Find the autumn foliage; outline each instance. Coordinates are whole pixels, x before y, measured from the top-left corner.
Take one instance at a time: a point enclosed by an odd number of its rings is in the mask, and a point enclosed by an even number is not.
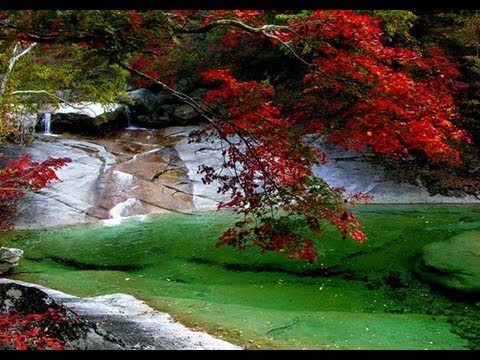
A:
[[[64,345],[60,339],[49,335],[49,326],[55,326],[60,323],[68,321],[66,313],[61,307],[57,309],[48,309],[45,313],[39,314],[27,314],[10,311],[0,313],[0,349],[29,350],[64,350]]]
[[[456,79],[461,74],[450,60],[438,49],[428,49],[423,53],[418,50],[384,46],[382,32],[377,21],[369,16],[355,14],[349,11],[311,11],[308,18],[298,19],[294,17],[272,32],[259,34],[299,58],[299,65],[304,65],[305,69],[296,88],[301,95],[295,97],[296,103],[287,112],[283,111],[281,104],[275,105],[275,88],[255,81],[239,82],[229,69],[207,71],[201,75],[206,84],[215,84],[205,97],[207,104],[226,106],[228,117],[213,117],[213,123],[221,137],[229,141],[230,147],[224,151],[228,173],[205,167],[201,168],[207,183],[217,180],[224,185],[218,190],[232,194],[232,200],[219,206],[233,207],[246,216],[246,221],[239,222],[223,235],[218,245],[232,245],[238,248],[245,248],[249,242],[263,250],[272,250],[284,253],[288,256],[313,261],[316,257],[312,240],[303,233],[295,230],[294,222],[304,222],[315,236],[321,235],[321,224],[324,219],[337,228],[342,235],[363,242],[366,237],[354,215],[346,206],[358,200],[370,200],[360,194],[351,194],[350,199],[346,199],[342,189],[333,189],[312,175],[312,166],[327,162],[325,154],[311,143],[312,135],[316,134],[346,148],[361,151],[368,148],[376,153],[402,159],[420,154],[431,161],[457,165],[461,163],[461,144],[470,141],[467,135],[457,124],[461,119],[456,112],[452,94],[466,86]],[[252,36],[251,31],[234,29],[221,39],[236,47],[242,36]],[[233,18],[253,20],[256,29],[266,26],[258,12],[245,14],[229,13]],[[283,209],[284,213],[274,215],[270,209]]]
[[[2,160],[6,162],[6,166],[0,170],[0,205],[3,210],[8,210],[10,206],[14,205],[17,200],[25,195],[28,190],[36,191],[43,188],[52,181],[59,180],[55,172],[72,160],[65,158],[49,158],[42,162],[34,162],[29,154],[24,154],[18,159],[7,158]],[[4,227],[7,219],[4,219],[8,214],[3,212],[1,222]]]
[[[315,261],[316,255],[314,239],[322,236],[325,221],[336,227],[342,236],[362,241],[367,238],[351,210],[351,205],[369,198],[359,194],[345,194],[344,189],[334,188],[312,174],[312,167],[328,162],[317,141],[321,137],[350,150],[368,150],[393,160],[426,159],[435,164],[461,165],[461,146],[471,140],[461,126],[462,120],[456,110],[453,95],[466,86],[458,80],[460,74],[455,64],[438,48],[396,47],[389,45],[378,20],[368,15],[341,10],[275,11],[248,10],[182,11],[43,11],[11,12],[0,18],[0,28],[4,35],[41,43],[76,44],[90,48],[139,78],[142,86],[153,85],[178,97],[198,111],[205,121],[205,128],[192,134],[191,141],[198,141],[208,135],[219,137],[223,142],[224,166],[218,170],[204,165],[199,169],[206,184],[219,183],[219,192],[231,195],[231,200],[219,206],[233,208],[245,218],[221,236],[218,246],[229,245],[242,249],[254,245],[265,251],[278,251],[289,257]],[[255,77],[228,62],[230,52],[240,56],[245,51],[252,58],[257,53],[282,56],[282,63],[293,68],[287,80],[281,80],[281,74],[272,74],[269,68]],[[170,86],[180,64],[187,64],[182,71],[196,70],[208,90],[203,102],[176,91]]]

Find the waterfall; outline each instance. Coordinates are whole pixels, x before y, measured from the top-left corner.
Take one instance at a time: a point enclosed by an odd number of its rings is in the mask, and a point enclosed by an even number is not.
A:
[[[131,111],[128,105],[126,105],[125,108],[125,113],[127,120],[127,129],[129,129],[133,127],[132,122],[132,116]]]
[[[125,109],[125,115],[127,119],[127,126],[126,130],[138,130],[145,131],[150,130],[150,129],[142,127],[139,127],[133,124],[133,117],[130,109],[128,105],[126,105],[124,109]]]
[[[146,215],[142,215],[130,216],[128,211],[137,204],[139,203],[139,200],[135,198],[128,198],[128,199],[115,205],[112,209],[109,210],[109,218],[102,221],[103,224],[107,226],[112,226],[119,225],[123,219],[130,218],[136,218],[141,220],[145,220]]]
[[[131,174],[116,170],[113,170],[113,174],[115,178],[116,183],[118,192],[121,193],[126,191],[129,189],[132,182],[134,178],[135,177]]]
[[[51,113],[45,112],[47,113],[44,113],[43,123],[44,125],[44,134],[47,135],[51,135]]]

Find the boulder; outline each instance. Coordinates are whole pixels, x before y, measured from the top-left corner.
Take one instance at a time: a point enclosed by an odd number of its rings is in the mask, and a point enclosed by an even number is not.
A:
[[[54,320],[50,316],[38,321],[37,326],[41,327],[48,337],[58,338],[67,350],[119,350],[127,348],[124,342],[102,328],[91,322],[81,318],[75,313],[68,308],[58,304],[55,300],[43,291],[34,287],[25,286],[13,283],[0,283],[0,313],[11,312],[18,314],[19,317],[32,314],[42,314],[50,310],[54,311],[56,315],[60,316],[61,320]],[[2,343],[0,349],[15,349],[12,344]]]
[[[153,93],[147,89],[143,88],[138,88],[140,89],[128,92],[129,96],[133,99],[133,108],[137,114],[151,114],[156,112],[158,108],[161,104],[158,97]]]
[[[200,117],[198,113],[194,108],[189,105],[180,105],[180,106],[176,108],[173,115],[176,120],[182,125],[186,125],[191,124],[198,123],[200,119]]]
[[[466,293],[480,293],[480,231],[469,231],[453,237],[446,241],[432,243],[424,247],[421,261],[416,270],[419,275],[425,280],[450,290]]]
[[[176,90],[187,94],[191,92],[196,89],[199,84],[199,83],[198,79],[194,78],[184,78],[179,80],[176,84]]]
[[[21,249],[11,248],[0,247],[0,275],[4,274],[8,272],[14,267],[15,267],[23,255],[24,252]]]

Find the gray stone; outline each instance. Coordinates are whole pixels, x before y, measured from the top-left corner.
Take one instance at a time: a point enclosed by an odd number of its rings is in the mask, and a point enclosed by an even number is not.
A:
[[[0,247],[0,275],[6,274],[13,269],[24,254],[23,250],[14,248],[10,248]]]
[[[15,264],[16,263],[20,260],[24,253],[23,250],[15,248],[10,248],[0,247],[0,262],[5,263]]]
[[[202,175],[198,173],[198,169],[201,164],[213,167],[214,169],[223,171],[228,174],[230,169],[222,169],[223,157],[220,149],[227,147],[226,143],[219,139],[213,139],[210,141],[198,143],[189,143],[189,133],[200,128],[197,126],[188,126],[184,127],[170,127],[165,129],[165,136],[175,139],[174,144],[175,149],[188,170],[188,176],[193,187],[193,205],[196,210],[209,210],[216,209],[220,202],[229,200],[229,194],[220,194],[216,191],[221,184],[216,181],[209,185],[202,184]]]
[[[423,203],[479,203],[479,199],[471,195],[461,196],[454,196],[430,195],[428,191],[422,187],[396,181],[388,180],[385,169],[381,166],[375,165],[368,161],[369,154],[361,153],[350,150],[346,150],[330,143],[322,138],[313,143],[320,148],[327,155],[327,164],[312,167],[315,175],[324,179],[330,186],[337,187],[343,187],[346,191],[347,195],[360,192],[372,196],[374,203],[380,203],[393,204],[398,203],[402,204]]]
[[[49,319],[42,319],[48,337],[56,337],[64,344],[66,350],[116,350],[127,349],[123,341],[113,335],[93,322],[80,318],[68,308],[61,306],[50,296],[45,292],[38,288],[24,284],[16,283],[5,279],[1,279],[0,284],[0,312],[11,311],[24,315],[33,314],[44,314],[48,309],[53,309],[61,313],[66,321],[45,323]],[[4,345],[3,348],[9,349],[8,345]]]
[[[38,285],[4,279],[0,279],[0,284],[14,284],[31,286],[40,290],[56,302],[65,306],[79,314],[91,324],[99,324],[95,330],[98,334],[100,328],[114,338],[119,339],[129,348],[148,350],[211,350],[215,349],[232,350],[240,350],[240,347],[214,337],[204,332],[194,331],[174,320],[168,314],[156,311],[143,302],[130,295],[124,294],[115,294],[86,298],[80,298]]]
[[[44,228],[82,223],[92,220],[85,216],[89,208],[94,205],[96,183],[99,176],[116,163],[115,157],[106,151],[104,147],[81,140],[73,140],[54,137],[46,137],[41,140],[37,140],[29,147],[6,146],[1,149],[5,156],[17,156],[23,153],[30,153],[34,161],[42,161],[49,157],[68,157],[72,159],[71,163],[56,172],[61,181],[56,181],[38,192],[30,192],[18,202],[12,221],[16,229]]]
[[[147,114],[156,112],[156,111],[160,105],[158,97],[147,89],[141,88],[130,92],[128,94],[133,100],[133,104],[135,108],[137,113],[142,114]]]
[[[174,118],[178,120],[181,124],[191,124],[195,122],[198,122],[199,118],[199,114],[198,113],[194,108],[189,105],[182,105],[178,107],[177,107],[174,112]]]
[[[468,293],[480,293],[480,231],[468,231],[443,242],[434,242],[424,247],[421,262],[416,270],[422,278],[428,281],[450,290]]]

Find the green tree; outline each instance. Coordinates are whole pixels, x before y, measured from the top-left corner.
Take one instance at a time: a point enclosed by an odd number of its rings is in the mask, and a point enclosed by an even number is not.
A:
[[[96,52],[91,49],[74,44],[40,44],[15,39],[11,41],[3,40],[0,44],[0,56],[3,66],[0,70],[0,106],[2,117],[0,128],[0,143],[6,140],[21,143],[27,143],[32,138],[28,136],[32,131],[36,121],[36,113],[43,107],[53,108],[61,104],[74,104],[82,102],[99,102],[103,104],[110,104],[114,102],[117,96],[124,94],[128,72],[117,65],[109,62],[105,57],[99,57]]]

